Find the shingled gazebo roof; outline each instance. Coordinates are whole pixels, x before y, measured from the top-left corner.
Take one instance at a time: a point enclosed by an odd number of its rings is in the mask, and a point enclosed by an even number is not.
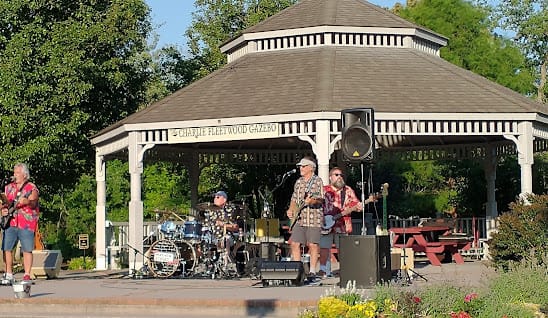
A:
[[[541,105],[511,90],[443,60],[436,54],[419,49],[412,45],[394,47],[389,45],[317,45],[256,51],[245,54],[213,73],[107,128],[100,134],[126,124],[154,123],[206,119],[304,113],[322,111],[336,111],[361,105],[374,105],[376,112],[483,113],[510,113],[541,112]],[[355,32],[387,34],[391,33],[417,39],[424,35],[439,47],[446,40],[431,31],[408,22],[381,8],[360,0],[305,0],[244,31],[240,37],[232,40],[239,45],[227,45],[229,54],[252,41],[245,38],[268,37],[270,31],[291,33],[294,29],[326,26],[351,26]],[[338,33],[343,34],[345,29],[339,29]]]

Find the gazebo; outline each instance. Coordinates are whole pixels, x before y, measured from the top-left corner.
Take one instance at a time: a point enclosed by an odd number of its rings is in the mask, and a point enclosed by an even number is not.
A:
[[[313,153],[318,161],[318,173],[325,183],[328,179],[329,163],[338,159],[341,135],[341,110],[368,106],[375,111],[373,130],[377,156],[396,154],[411,160],[476,158],[483,161],[487,183],[486,214],[490,222],[499,215],[495,199],[496,162],[500,154],[516,153],[521,170],[521,193],[532,193],[533,152],[547,150],[548,120],[546,107],[511,90],[439,58],[439,49],[447,44],[447,38],[423,27],[411,23],[379,7],[361,0],[303,0],[245,31],[220,47],[228,58],[228,64],[221,69],[99,132],[91,141],[96,148],[97,205],[96,210],[96,269],[107,269],[107,249],[105,237],[106,213],[106,163],[111,157],[128,156],[132,196],[129,203],[129,244],[143,252],[143,204],[141,196],[141,180],[144,158],[161,158],[172,157],[184,162],[189,171],[192,203],[196,204],[200,163],[217,162],[234,162],[256,165],[292,164],[305,153]],[[143,261],[136,260],[138,269]],[[130,254],[130,264],[136,256]]]

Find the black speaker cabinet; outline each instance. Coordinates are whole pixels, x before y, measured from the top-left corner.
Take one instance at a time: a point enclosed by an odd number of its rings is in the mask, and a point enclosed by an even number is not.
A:
[[[358,288],[366,288],[374,286],[377,283],[388,282],[391,278],[391,265],[390,242],[389,236],[361,235],[348,235],[350,236],[341,237],[339,254],[340,260],[340,286],[345,287],[348,281],[355,281]]]
[[[38,278],[57,278],[60,270],[62,259],[61,250],[35,250],[32,252],[33,256],[33,261],[31,269],[31,276]]]
[[[268,261],[262,260],[260,268],[261,278],[263,286],[267,286],[270,282],[276,285],[284,284],[282,285],[290,285],[299,286],[303,284],[304,280],[304,267],[302,261],[284,261],[280,262],[274,261]]]
[[[352,162],[372,161],[374,157],[375,138],[374,133],[374,110],[371,108],[353,108],[353,109],[344,109],[341,114],[342,128],[341,150],[345,159]]]

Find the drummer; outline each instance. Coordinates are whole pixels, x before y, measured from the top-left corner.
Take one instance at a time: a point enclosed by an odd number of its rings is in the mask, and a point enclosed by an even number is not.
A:
[[[221,247],[226,247],[227,254],[230,255],[231,248],[234,244],[234,240],[233,233],[237,233],[239,229],[238,225],[235,221],[235,209],[231,208],[227,205],[228,199],[228,194],[224,191],[219,191],[215,193],[213,203],[216,208],[210,210],[208,217],[206,217],[206,221],[215,238],[220,246]]]

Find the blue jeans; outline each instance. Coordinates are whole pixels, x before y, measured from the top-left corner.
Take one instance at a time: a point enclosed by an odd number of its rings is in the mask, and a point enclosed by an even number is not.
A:
[[[21,242],[21,248],[23,252],[31,252],[34,248],[34,232],[27,229],[21,229],[17,227],[9,227],[8,229],[4,230],[3,234],[2,251],[11,251],[15,246],[18,240]]]

